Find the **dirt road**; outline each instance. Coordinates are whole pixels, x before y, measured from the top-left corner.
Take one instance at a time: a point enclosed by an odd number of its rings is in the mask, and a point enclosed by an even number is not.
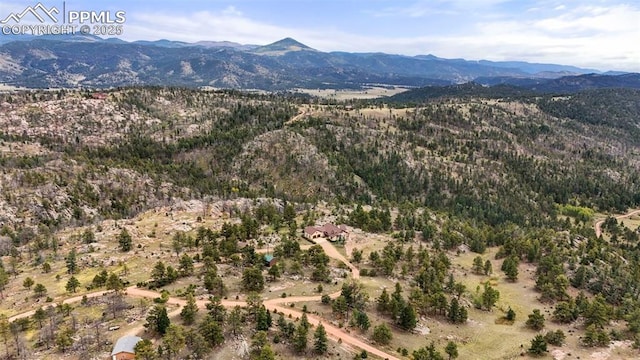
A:
[[[637,214],[640,214],[640,210],[635,210],[628,213],[620,215],[615,216],[615,219],[619,220],[622,219],[630,217]],[[601,227],[605,220],[605,219],[601,220],[600,220],[595,223],[595,229],[596,237],[600,237],[602,233]]]
[[[331,325],[327,320],[312,314],[307,314],[310,323],[316,326],[320,323],[322,323],[329,337],[335,340],[341,340],[343,344],[364,350],[371,354],[390,360],[401,360],[392,355],[369,344],[366,339],[359,338],[338,327]],[[276,311],[292,318],[299,318],[303,316],[302,312],[289,307],[285,307],[284,304],[297,302],[320,301],[322,296],[317,295],[315,296],[297,296],[285,298],[276,298],[264,301],[263,304],[270,311]],[[321,240],[317,242],[322,247],[328,256],[344,263],[351,270],[353,279],[359,278],[359,270],[343,256],[337,250],[332,244],[325,240]],[[125,289],[126,296],[137,298],[156,298],[161,296],[158,292],[132,286]],[[91,298],[103,296],[110,291],[99,291],[69,298],[62,301],[67,304],[80,302],[84,296]],[[182,307],[186,304],[185,300],[173,297],[168,297],[167,304],[180,306],[168,314],[171,316],[177,316],[180,312]],[[221,300],[221,305],[226,307],[247,306],[246,302],[233,300]],[[32,316],[36,310],[32,310],[8,318],[11,321],[22,318]],[[144,328],[142,324],[130,329],[129,333],[134,335],[140,333]],[[209,300],[197,300],[196,303],[199,308],[205,309]],[[340,291],[330,294],[331,299],[340,296]],[[57,304],[51,304],[53,307]]]
[[[330,242],[325,239],[321,238],[315,240],[316,244],[320,245],[328,256],[332,258],[342,262],[351,270],[352,276],[355,279],[360,279],[360,274],[359,269],[355,266],[341,254],[338,251]]]

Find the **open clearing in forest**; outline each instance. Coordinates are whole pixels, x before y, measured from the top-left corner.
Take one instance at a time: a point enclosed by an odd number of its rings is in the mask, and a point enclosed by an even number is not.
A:
[[[342,90],[332,89],[294,89],[294,91],[311,95],[323,98],[338,100],[361,99],[371,99],[392,96],[409,90],[408,88],[402,87],[375,87],[375,86],[359,90],[349,89]]]

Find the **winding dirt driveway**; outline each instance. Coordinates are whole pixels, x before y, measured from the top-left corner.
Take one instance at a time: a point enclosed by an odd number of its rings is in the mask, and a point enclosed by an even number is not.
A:
[[[315,315],[307,313],[308,321],[315,326],[322,323],[329,337],[337,341],[341,340],[342,344],[346,344],[360,349],[384,359],[393,360],[401,360],[394,356],[369,344],[365,339],[359,338],[338,327],[334,326],[325,319]],[[283,298],[276,298],[263,301],[264,306],[271,312],[276,311],[292,318],[302,318],[303,312],[285,306],[284,304],[299,302],[320,301],[321,295],[314,296],[298,296]],[[353,279],[358,279],[360,275],[359,269],[352,264],[329,242],[324,239],[319,239],[315,242],[320,245],[328,256],[345,264],[351,270]],[[132,286],[125,289],[126,296],[138,298],[156,298],[161,296],[158,292]],[[67,304],[80,302],[84,296],[91,298],[99,297],[109,293],[109,291],[98,291],[64,299],[63,303]],[[180,306],[168,314],[172,316],[178,315],[185,304],[186,300],[174,297],[168,297],[167,304]],[[226,307],[247,306],[246,301],[226,300],[221,300],[221,305]],[[33,310],[9,317],[9,321],[32,316],[36,310]],[[143,330],[144,326],[140,325],[130,329],[129,333],[136,334]],[[196,300],[197,307],[204,309],[209,300]],[[328,295],[332,298],[338,297],[342,292],[338,291]]]
[[[602,228],[601,230],[602,225],[606,219],[603,219],[596,222],[594,227],[595,229],[596,237],[600,237],[602,234]],[[620,215],[615,216],[615,219],[619,220],[622,219],[630,217],[637,214],[640,214],[640,210],[635,210],[628,213]]]

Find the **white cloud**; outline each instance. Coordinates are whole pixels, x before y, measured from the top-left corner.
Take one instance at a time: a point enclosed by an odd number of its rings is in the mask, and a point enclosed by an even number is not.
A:
[[[294,27],[253,19],[234,6],[214,11],[171,13],[161,10],[154,13],[128,12],[123,36],[124,40],[156,40],[161,38],[193,42],[203,40],[219,41],[224,40],[248,44],[266,44],[285,37],[292,37],[321,51],[383,52],[412,55],[432,53],[440,57],[499,60],[519,60],[568,64],[607,70],[614,69],[640,72],[640,48],[637,44],[640,37],[640,7],[626,4],[603,6],[601,2],[576,5],[572,1],[538,0],[523,7],[536,10],[522,12],[516,15],[495,11],[482,11],[483,7],[497,6],[506,0],[483,0],[475,1],[455,0],[445,5],[443,1],[416,2],[402,13],[400,8],[382,10],[399,18],[397,23],[402,26],[402,19],[423,14],[428,21],[429,16],[449,15],[461,23],[448,29],[417,31],[395,36],[369,34],[360,29],[317,28],[311,23]],[[465,6],[474,6],[476,12],[453,16],[454,12]],[[4,9],[18,9],[23,5],[0,3]],[[392,24],[396,19],[385,19],[384,24]],[[375,13],[368,13],[372,20]],[[503,4],[506,8],[512,4]]]

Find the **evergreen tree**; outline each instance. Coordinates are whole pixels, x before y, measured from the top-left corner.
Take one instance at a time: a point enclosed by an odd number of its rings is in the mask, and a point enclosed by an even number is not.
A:
[[[150,312],[146,319],[145,327],[151,331],[159,334],[164,335],[166,331],[170,324],[170,320],[168,317],[167,311],[165,307],[161,305],[155,305]]]
[[[430,345],[416,350],[412,353],[413,360],[444,360],[443,356],[435,349],[435,346],[432,342]]]
[[[383,290],[376,302],[377,302],[377,310],[383,314],[388,312],[390,308],[390,298],[386,288],[383,288]]]
[[[278,264],[274,264],[270,266],[267,272],[271,277],[271,281],[276,281],[276,279],[280,277],[281,274],[279,265]]]
[[[260,360],[275,360],[275,354],[270,345],[271,344],[266,344],[262,349],[257,359]]]
[[[169,358],[171,360],[173,355],[177,355],[185,347],[186,341],[183,329],[179,325],[170,324],[167,328],[165,333],[163,337],[163,342]]]
[[[541,330],[544,326],[545,320],[543,313],[542,315],[539,309],[534,309],[532,313],[528,315],[528,320],[527,318],[526,324],[528,327],[537,331]]]
[[[64,354],[68,348],[72,345],[73,345],[73,341],[72,336],[74,333],[72,329],[65,328],[65,329],[60,330],[57,332],[56,339],[56,345],[60,350]]]
[[[123,252],[127,252],[131,250],[132,248],[132,240],[131,236],[125,228],[123,228],[119,235],[117,237],[120,249]]]
[[[446,346],[445,348],[445,352],[448,356],[449,360],[452,360],[457,358],[459,354],[458,353],[457,345],[455,342],[449,341]]]
[[[356,326],[359,328],[364,332],[365,332],[370,328],[371,324],[368,316],[366,312],[364,311],[355,310],[353,316],[354,321]]]
[[[484,264],[484,275],[488,275],[492,274],[493,270],[491,261],[490,260],[486,260]]]
[[[403,329],[407,331],[411,331],[416,327],[417,323],[417,316],[415,310],[412,305],[408,304],[404,306],[400,314],[398,325]]]
[[[43,326],[44,319],[45,321],[47,317],[48,316],[46,311],[45,311],[41,306],[36,309],[32,318],[38,323],[40,330]]]
[[[541,335],[536,335],[531,341],[531,345],[529,349],[528,350],[529,353],[535,355],[535,356],[539,356],[547,352],[547,343],[543,336]]]
[[[223,343],[224,339],[223,330],[219,323],[210,315],[207,315],[200,324],[198,328],[200,333],[211,346],[215,347]]]
[[[46,295],[47,291],[46,287],[42,284],[41,283],[37,283],[34,287],[34,295],[36,298],[40,298]]]
[[[381,345],[385,345],[389,344],[393,336],[391,331],[389,327],[385,324],[384,323],[374,327],[372,338],[375,342],[381,344]]]
[[[183,276],[188,276],[193,274],[194,270],[194,265],[193,260],[189,255],[185,253],[180,259],[178,269],[182,277]]]
[[[195,319],[198,309],[195,299],[192,293],[188,293],[186,301],[187,301],[186,305],[182,309],[180,315],[185,325],[190,325],[194,323]]]
[[[450,303],[447,314],[449,321],[455,324],[461,324],[466,322],[468,315],[467,311],[465,307],[460,305],[458,300],[455,298],[453,298]]]
[[[348,307],[347,302],[344,296],[340,295],[333,301],[332,308],[333,312],[337,317],[342,318],[346,316],[347,315]]]
[[[268,344],[267,331],[257,331],[252,337],[252,341],[250,349],[251,358],[258,358],[264,346]]]
[[[491,310],[491,309],[495,304],[498,300],[500,295],[499,291],[494,289],[489,283],[485,283],[484,287],[484,291],[482,295],[482,306],[487,310]]]
[[[308,327],[301,323],[297,327],[293,336],[292,342],[294,351],[300,354],[305,352],[307,346],[308,338],[307,340],[308,331]]]
[[[599,293],[593,300],[586,308],[586,310],[583,314],[585,321],[585,326],[594,325],[598,328],[602,328],[609,323],[611,314],[612,313],[611,308],[606,302],[605,298]]]
[[[472,271],[476,274],[480,274],[478,275],[484,274],[484,269],[483,260],[481,256],[476,256],[473,260]]]
[[[260,269],[255,267],[251,267],[244,270],[242,278],[242,284],[243,288],[247,291],[252,291],[261,292],[264,288],[264,278]]]
[[[269,329],[270,325],[270,314],[268,310],[263,306],[258,309],[256,316],[256,330],[261,331],[261,330],[266,331]]]
[[[136,344],[134,348],[136,359],[145,360],[157,360],[157,354],[151,341],[147,339],[143,339]]]
[[[518,266],[519,262],[517,257],[513,256],[510,256],[504,259],[501,269],[505,274],[510,281],[516,281],[518,276]]]
[[[316,329],[314,333],[314,349],[317,354],[321,355],[326,353],[328,349],[328,343],[327,334],[324,326],[320,323]]]
[[[27,277],[23,282],[23,287],[24,287],[28,290],[30,290],[32,286],[33,286],[35,282],[34,281],[31,277]]]
[[[72,248],[71,250],[65,259],[68,274],[75,274],[77,271],[77,256],[75,248]]]
[[[114,290],[112,291],[118,292],[124,289],[124,284],[120,278],[114,273],[110,273],[107,279],[105,284],[107,289],[110,290]]]
[[[73,275],[68,281],[65,287],[67,291],[68,292],[75,293],[77,289],[80,285],[80,283]]]
[[[559,330],[555,331],[550,331],[544,335],[545,341],[549,344],[557,346],[562,346],[566,337],[563,331],[562,330]]]
[[[240,306],[235,306],[230,312],[227,320],[227,324],[230,330],[234,336],[238,334],[241,330],[243,326],[244,320]]]

